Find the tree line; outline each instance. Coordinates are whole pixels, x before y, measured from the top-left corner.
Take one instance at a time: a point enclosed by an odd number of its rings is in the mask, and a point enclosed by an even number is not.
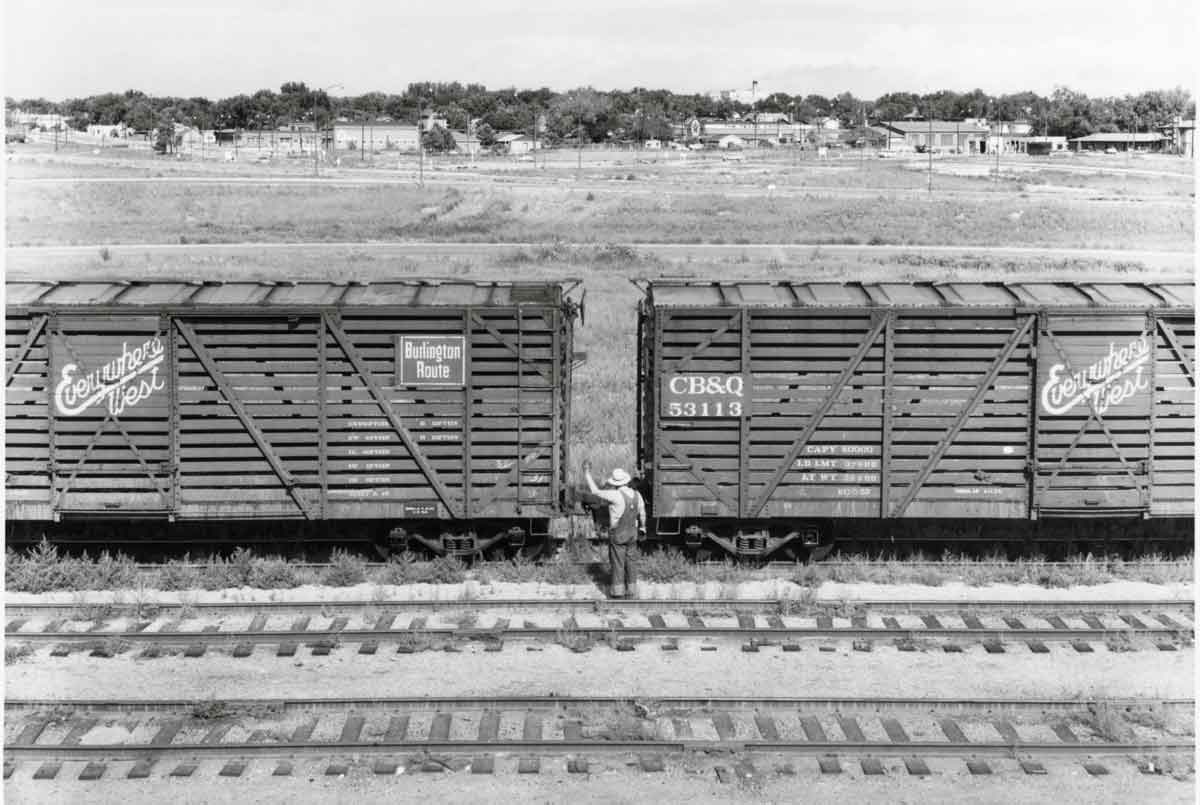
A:
[[[1195,102],[1185,89],[1149,90],[1136,95],[1093,97],[1066,87],[1057,87],[1049,97],[1028,91],[993,96],[978,89],[967,92],[945,90],[924,94],[893,91],[873,100],[856,98],[850,91],[833,96],[774,92],[750,104],[733,99],[644,88],[602,91],[587,86],[557,93],[548,89],[488,89],[480,84],[452,82],[413,82],[401,93],[372,92],[355,96],[334,96],[300,82],[287,82],[276,92],[268,89],[224,98],[152,96],[136,90],[56,101],[6,98],[6,110],[62,114],[70,127],[81,130],[92,124],[123,124],[139,132],[178,124],[207,129],[267,130],[297,122],[327,126],[336,119],[414,124],[429,109],[444,118],[449,129],[465,130],[486,125],[488,132],[516,131],[539,135],[549,142],[601,142],[612,139],[671,138],[672,127],[691,118],[733,120],[756,112],[785,114],[800,122],[813,123],[833,117],[846,128],[901,119],[908,115],[951,120],[974,118],[1031,123],[1035,133],[1073,137],[1112,131],[1153,131],[1179,117],[1195,119]]]

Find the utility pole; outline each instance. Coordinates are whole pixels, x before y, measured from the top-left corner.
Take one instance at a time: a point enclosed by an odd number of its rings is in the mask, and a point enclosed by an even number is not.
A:
[[[752,107],[751,111],[754,117],[754,146],[756,150],[758,147],[758,115],[756,107],[756,95],[758,80],[752,80]]]
[[[424,155],[422,126],[423,112],[423,98],[418,98],[417,144],[419,156],[419,186],[423,188],[423,167]]]
[[[933,122],[932,118],[929,114],[931,110],[927,109],[928,136],[927,141],[928,163],[928,193],[932,195],[933,185],[933,173],[932,169],[933,165]]]
[[[344,87],[340,83],[336,83],[318,90],[314,90],[313,95],[313,121],[314,133],[313,144],[314,166],[314,176],[319,176],[319,151],[322,144],[322,139],[317,116],[317,98],[319,92],[327,92],[330,90]]]

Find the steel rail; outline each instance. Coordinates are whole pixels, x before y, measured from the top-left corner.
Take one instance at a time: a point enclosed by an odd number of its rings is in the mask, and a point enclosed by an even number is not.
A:
[[[225,601],[211,602],[149,601],[140,603],[125,601],[98,601],[86,603],[20,602],[4,604],[6,617],[65,616],[111,607],[117,615],[122,611],[135,612],[140,609],[158,612],[188,610],[207,615],[248,613],[252,611],[271,612],[324,613],[359,612],[365,609],[380,611],[445,610],[647,610],[688,612],[699,610],[723,610],[731,612],[779,612],[783,610],[796,614],[852,609],[880,612],[968,613],[981,611],[1000,612],[1053,612],[1057,613],[1142,612],[1161,610],[1195,610],[1195,600],[1182,598],[1123,600],[944,600],[826,599],[804,600],[799,598],[719,599],[610,599],[597,597],[540,599],[484,598],[429,600],[405,600],[383,599],[348,601]]]
[[[531,696],[421,697],[238,699],[207,700],[203,699],[5,699],[4,711],[83,711],[135,713],[154,712],[190,712],[195,708],[219,704],[222,712],[234,716],[257,710],[280,712],[327,710],[357,712],[370,710],[403,711],[453,710],[460,711],[562,710],[583,707],[624,707],[638,705],[660,711],[721,709],[737,711],[802,709],[847,712],[909,712],[949,714],[984,714],[1030,712],[1042,714],[1087,712],[1101,704],[1119,710],[1168,710],[1190,715],[1195,707],[1195,699],[1120,698],[1108,699],[1038,699],[902,697],[755,697],[733,696],[666,697],[654,696]]]
[[[760,645],[787,640],[933,639],[981,642],[1012,640],[1033,640],[1053,642],[1106,640],[1116,637],[1172,637],[1188,629],[1120,627],[1099,629],[910,627],[753,627],[731,626],[681,627],[631,626],[561,626],[498,629],[445,627],[377,630],[373,629],[183,632],[116,631],[112,632],[23,632],[6,634],[6,640],[44,644],[102,646],[106,641],[173,646],[249,644],[258,645],[289,643],[333,645],[371,641],[393,643],[433,638],[485,642],[513,640],[553,641],[568,636],[574,639],[590,638],[597,641],[609,638],[625,641],[656,639],[728,639],[751,640]]]
[[[169,756],[194,758],[211,757],[292,757],[300,755],[336,756],[403,752],[442,753],[467,753],[522,752],[540,754],[595,752],[759,752],[813,755],[864,754],[894,756],[987,756],[1012,757],[1027,755],[1067,757],[1196,751],[1193,741],[1150,742],[1038,743],[912,741],[907,743],[834,741],[815,742],[803,741],[672,740],[618,741],[600,739],[538,740],[387,741],[250,743],[135,744],[64,745],[5,744],[5,755],[12,760],[76,761],[102,758],[108,761],[124,761]]]

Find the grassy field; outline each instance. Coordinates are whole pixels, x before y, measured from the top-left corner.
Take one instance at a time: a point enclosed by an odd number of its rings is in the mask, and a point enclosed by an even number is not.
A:
[[[474,187],[353,186],[349,187],[142,184],[10,185],[6,212],[9,246],[103,243],[214,243],[252,241],[440,240],[462,242],[545,242],[563,239],[578,242],[789,243],[1007,245],[1083,248],[1190,249],[1195,238],[1191,205],[1145,202],[1126,205],[1008,194],[992,199],[897,196],[841,197],[819,192],[733,196],[716,190],[701,193],[627,192],[622,188],[586,190],[550,186],[514,188],[491,184]]]

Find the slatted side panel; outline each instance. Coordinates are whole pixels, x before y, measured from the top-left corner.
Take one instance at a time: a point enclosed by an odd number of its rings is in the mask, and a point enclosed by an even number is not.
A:
[[[563,447],[554,430],[555,408],[562,399],[554,390],[555,367],[561,365],[551,324],[540,308],[478,309],[447,308],[406,310],[402,315],[358,314],[342,316],[342,327],[379,387],[458,510],[473,517],[546,516],[555,502],[558,487],[552,476],[560,464],[555,451]],[[327,340],[330,394],[328,410],[329,491],[330,517],[410,517],[449,516],[442,506],[435,516],[427,513],[439,496],[332,337]],[[465,386],[397,385],[397,338],[405,337],[466,335]],[[463,493],[469,477],[471,492],[469,511]]]
[[[24,349],[32,328],[40,317],[10,314],[6,318],[6,373],[16,371],[6,387],[5,404],[5,432],[6,514],[11,519],[50,519],[48,391],[48,354],[47,335],[44,327],[31,343],[29,350]],[[19,365],[15,363],[20,355],[24,356]]]
[[[1195,381],[1188,367],[1195,367],[1195,320],[1193,316],[1162,317],[1162,328],[1158,328],[1155,354],[1154,456],[1152,464],[1153,492],[1151,514],[1166,516],[1195,516],[1195,484],[1194,467],[1195,445]],[[1186,365],[1168,338],[1167,329],[1186,356]]]
[[[749,491],[752,501],[759,501],[784,460],[793,452],[793,445],[820,412],[831,402],[799,453],[774,489],[760,515],[771,517],[816,516],[871,516],[878,513],[880,480],[882,410],[881,406],[885,351],[882,336],[876,337],[839,390],[836,386],[872,332],[875,321],[866,313],[844,313],[834,310],[808,314],[792,311],[754,311],[751,320],[751,369],[753,380]]]
[[[319,498],[318,359],[318,318],[224,316],[181,319],[193,330],[202,350],[284,470],[294,478],[299,494],[315,506]],[[214,377],[185,337],[176,332],[180,505],[181,518],[302,516],[302,510]]]
[[[1109,389],[1124,396],[1115,404],[1102,401],[1110,392],[1106,391],[1094,402],[1100,409],[1098,418],[1087,401],[1067,389],[1050,399],[1052,411],[1041,400],[1038,425],[1037,504],[1045,515],[1048,509],[1080,514],[1143,510],[1149,503],[1147,463],[1150,456],[1151,416],[1150,372],[1148,364],[1121,376]],[[1142,338],[1148,323],[1144,315],[1113,316],[1070,314],[1047,317],[1045,329],[1039,335],[1039,394],[1043,394],[1047,383],[1056,384],[1050,373],[1056,365],[1064,367],[1059,373],[1084,372],[1105,359],[1114,350],[1122,350]],[[1129,393],[1120,390],[1128,383]]]
[[[655,483],[654,502],[656,516],[736,516],[738,507],[739,421],[732,418],[669,418],[664,416],[658,394],[661,384],[685,356],[696,356],[679,368],[680,372],[713,375],[733,375],[741,372],[740,329],[729,322],[737,310],[655,310],[646,336],[654,340],[653,357],[654,372],[648,380],[653,386],[655,401],[648,410],[651,421],[657,425],[652,431]],[[709,346],[696,353],[707,342]]]
[[[1034,333],[1032,328],[1019,342],[957,434],[950,432],[1025,319],[1010,315],[990,316],[965,311],[948,316],[906,312],[896,315],[893,331],[894,356],[890,382],[892,411],[887,513],[892,514],[924,471],[928,471],[915,496],[900,514],[905,517],[1025,517],[1028,513],[1029,488],[1026,470],[1029,453],[1030,377]],[[949,446],[936,462],[929,462],[938,447],[949,439]]]
[[[557,507],[559,485],[556,479],[560,466],[563,434],[555,425],[564,416],[565,399],[558,388],[565,362],[555,332],[557,326],[552,309],[535,306],[522,306],[513,310],[478,310],[478,318],[487,326],[473,325],[470,378],[472,401],[470,448],[472,514],[482,517],[549,516]]]
[[[52,503],[60,513],[119,512],[165,513],[171,509],[169,428],[167,403],[169,380],[165,338],[160,320],[151,316],[80,317],[61,315],[50,334],[52,372],[61,380],[66,369],[76,381],[71,387],[79,391],[81,382],[88,387],[74,396],[58,394],[59,382],[52,382],[53,414],[52,460],[56,463]],[[143,371],[151,362],[149,344],[162,351],[161,361],[152,371]],[[111,391],[100,396],[96,391],[106,385]]]

